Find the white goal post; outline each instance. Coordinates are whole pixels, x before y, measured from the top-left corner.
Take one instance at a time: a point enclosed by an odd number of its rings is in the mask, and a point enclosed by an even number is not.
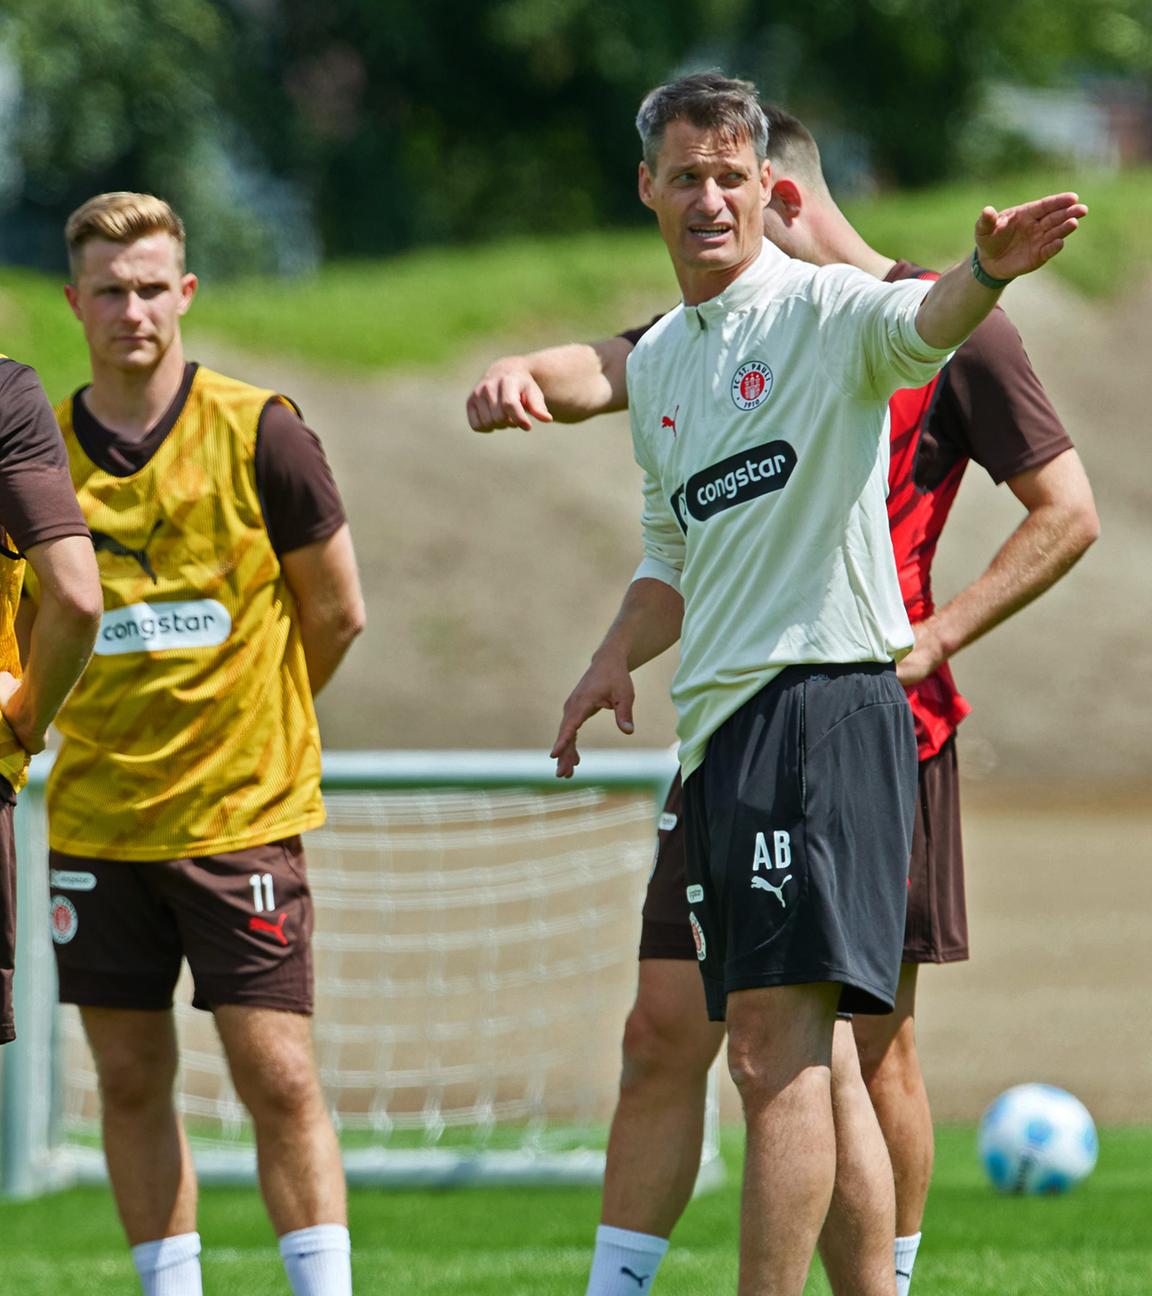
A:
[[[316,912],[316,1046],[322,1081],[338,1128],[349,1182],[400,1186],[500,1183],[596,1183],[603,1173],[605,1137],[618,1083],[620,1031],[634,991],[640,904],[653,857],[655,816],[676,766],[670,752],[588,752],[572,782],[557,783],[552,761],[539,753],[504,751],[326,753],[323,764],[328,823],[305,839]],[[16,813],[20,874],[16,1042],[0,1050],[0,1192],[26,1197],[72,1183],[103,1181],[95,1075],[74,1008],[56,1007],[42,797],[48,762],[38,759]],[[230,1085],[210,1015],[190,1008],[191,985],[183,979],[175,995],[183,1061],[177,1094],[203,1182],[255,1182],[255,1157],[247,1116]],[[709,1094],[701,1188],[722,1179],[714,1084]]]

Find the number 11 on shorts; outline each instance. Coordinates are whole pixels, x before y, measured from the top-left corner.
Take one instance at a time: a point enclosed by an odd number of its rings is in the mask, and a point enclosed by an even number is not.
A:
[[[249,883],[252,889],[254,908],[257,913],[274,910],[275,906],[273,883],[273,876],[266,872],[262,874],[255,873],[250,876]]]

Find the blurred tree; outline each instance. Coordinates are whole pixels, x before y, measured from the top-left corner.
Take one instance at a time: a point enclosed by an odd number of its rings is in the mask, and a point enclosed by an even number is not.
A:
[[[329,251],[356,254],[450,239],[486,238],[644,219],[633,189],[638,146],[630,123],[640,99],[650,86],[681,71],[716,66],[751,79],[819,126],[839,171],[868,166],[892,184],[922,184],[956,173],[966,130],[973,128],[988,79],[1045,81],[1072,65],[1147,72],[1152,66],[1152,0],[809,0],[804,7],[755,0],[566,0],[489,0],[484,5],[448,0],[384,7],[375,0],[246,0],[258,21],[248,24],[247,66],[262,68],[263,103],[247,92],[236,110],[281,171],[309,178]]]
[[[19,184],[8,181],[9,200],[16,199],[2,224],[8,258],[51,265],[64,263],[59,229],[67,212],[94,193],[111,189],[148,189],[170,199],[187,220],[197,265],[220,271],[275,267],[284,261],[278,243],[278,191],[282,188],[221,107],[221,86],[240,78],[235,20],[229,7],[206,0],[8,0],[0,25],[0,41],[19,86],[8,121],[7,166],[19,172]],[[300,229],[309,238],[307,213]]]
[[[504,237],[530,231],[571,229],[634,217],[636,146],[630,123],[643,92],[675,68],[724,6],[715,0],[647,0],[622,7],[613,0],[492,0],[484,5],[432,0],[420,4],[382,7],[376,0],[279,0],[272,20],[250,29],[251,55],[271,75],[279,68],[278,104],[266,103],[258,119],[244,118],[283,167],[311,174],[326,246],[352,253],[451,239]]]
[[[10,125],[0,146],[0,230],[9,259],[58,260],[58,225],[72,205],[100,188],[152,188],[171,198],[190,220],[197,263],[221,269],[299,268],[313,263],[321,239],[328,255],[372,255],[439,241],[484,239],[645,219],[634,193],[638,145],[630,122],[646,89],[685,70],[714,66],[749,77],[816,127],[835,172],[870,172],[897,184],[918,184],[944,177],[974,157],[1006,156],[1004,143],[972,148],[972,134],[997,130],[980,108],[989,80],[1048,81],[1071,68],[1146,75],[1152,70],[1152,0],[808,0],[804,7],[763,0],[423,0],[421,4],[342,0],[0,0],[0,107]]]
[[[809,0],[803,9],[741,0],[725,49],[725,62],[750,68],[766,97],[785,104],[825,135],[847,131],[867,142],[873,163],[883,179],[899,184],[923,184],[956,174],[960,144],[981,106],[987,86],[994,81],[1046,83],[1070,71],[1090,69],[1148,76],[1152,71],[1152,0]]]

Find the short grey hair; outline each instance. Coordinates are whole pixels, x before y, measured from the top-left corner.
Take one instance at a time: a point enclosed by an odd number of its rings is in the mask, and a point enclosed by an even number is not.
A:
[[[671,121],[684,120],[697,128],[713,131],[731,142],[751,142],[758,164],[767,158],[769,127],[755,86],[750,82],[728,78],[717,70],[689,75],[652,90],[642,102],[635,122],[642,141],[644,162],[653,173],[667,126]]]

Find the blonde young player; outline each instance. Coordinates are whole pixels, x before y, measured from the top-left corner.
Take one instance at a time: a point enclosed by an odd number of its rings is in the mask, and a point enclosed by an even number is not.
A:
[[[179,327],[198,286],[184,266],[184,227],[167,204],[149,195],[114,193],[95,197],[71,215],[66,233],[73,277],[66,294],[88,342],[93,381],[58,408],[76,492],[96,545],[105,609],[91,665],[58,720],[63,742],[48,788],[53,930],[63,1001],[78,1004],[100,1080],[105,1151],[118,1208],[146,1296],[194,1296],[201,1291],[194,1171],[172,1093],[178,1060],[171,1004],[182,959],[192,967],[195,1005],[213,1012],[234,1083],[254,1120],[261,1188],[295,1296],[345,1296],[351,1289],[345,1191],[338,1144],[321,1095],[312,1049],[311,902],[299,834],[321,823],[320,743],[312,697],[331,676],[364,620],[348,526],[320,446],[286,398],[186,362]]]

